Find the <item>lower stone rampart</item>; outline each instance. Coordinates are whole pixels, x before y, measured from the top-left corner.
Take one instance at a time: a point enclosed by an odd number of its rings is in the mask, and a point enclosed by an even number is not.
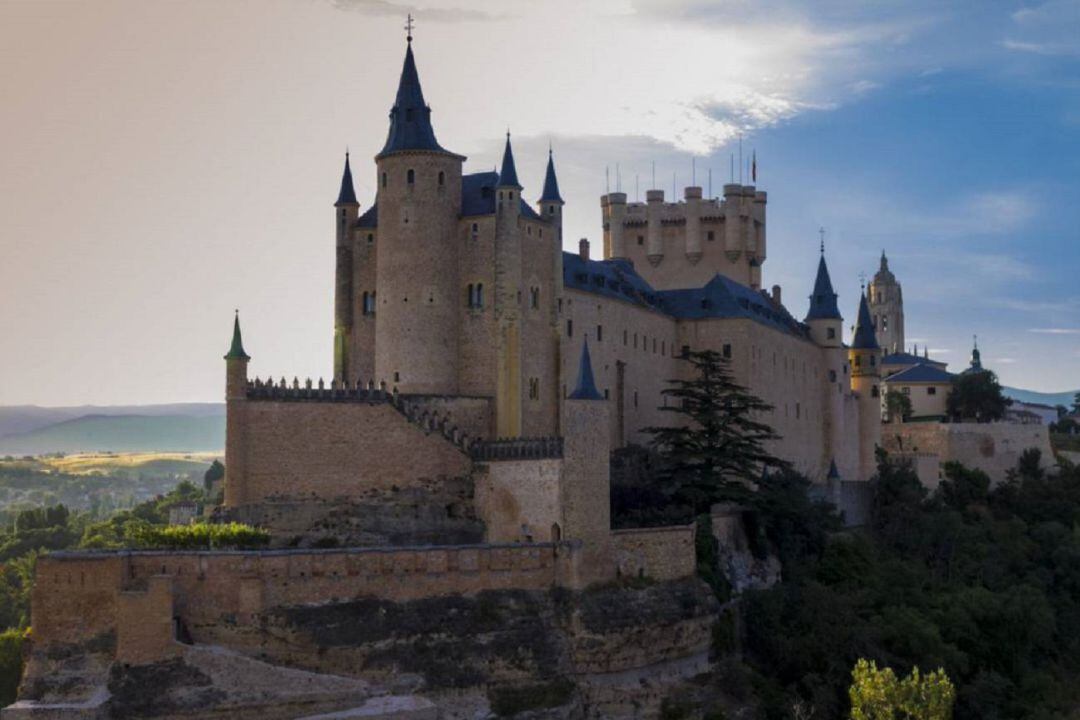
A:
[[[1014,469],[1025,449],[1035,448],[1041,451],[1043,464],[1053,463],[1053,458],[1047,426],[1006,423],[903,423],[883,425],[882,436],[883,447],[890,453],[936,455],[941,464],[952,461],[987,472],[994,484],[1004,481],[1009,470]]]
[[[640,577],[658,580],[671,580],[692,576],[695,571],[695,526],[691,524],[683,526],[614,530],[612,535],[617,571],[621,577]]]

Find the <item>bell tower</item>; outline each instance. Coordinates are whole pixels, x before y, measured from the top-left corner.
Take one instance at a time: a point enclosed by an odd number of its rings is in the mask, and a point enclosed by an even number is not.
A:
[[[873,326],[878,345],[886,355],[905,351],[904,320],[902,290],[893,273],[889,269],[888,260],[883,250],[879,269],[868,286],[868,298]]]

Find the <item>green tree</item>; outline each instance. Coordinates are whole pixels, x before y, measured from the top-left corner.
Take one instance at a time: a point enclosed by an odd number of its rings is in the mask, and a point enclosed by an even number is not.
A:
[[[7,706],[15,701],[17,691],[21,678],[23,668],[22,647],[28,631],[15,629],[9,629],[0,633],[0,706]]]
[[[985,371],[961,374],[954,377],[951,391],[947,400],[947,414],[955,421],[989,422],[1002,419],[1007,408],[1013,402],[1004,396],[1002,388],[996,376],[992,371]]]
[[[1074,396],[1072,407],[1072,412],[1076,414],[1080,414],[1080,392],[1076,392]]]
[[[225,472],[225,467],[220,461],[215,459],[204,475],[204,489],[208,496],[211,492],[214,483],[224,478]]]
[[[878,669],[875,662],[859,658],[852,672],[852,683],[849,690],[852,720],[951,720],[956,695],[955,688],[943,669],[939,669],[924,676],[916,666],[906,678],[898,679],[891,668]]]
[[[885,396],[886,410],[888,419],[892,422],[905,421],[911,417],[913,411],[911,401],[909,397],[903,393],[895,390],[889,390]]]
[[[705,513],[715,502],[748,499],[751,485],[769,468],[786,468],[788,464],[777,458],[765,448],[765,443],[781,438],[770,426],[756,418],[774,409],[732,379],[729,360],[715,351],[699,351],[686,354],[683,359],[693,367],[690,380],[669,380],[671,387],[661,391],[669,402],[659,410],[678,416],[671,427],[649,427],[642,431],[652,436],[651,443],[663,461],[659,479],[668,496],[691,506],[696,514]]]

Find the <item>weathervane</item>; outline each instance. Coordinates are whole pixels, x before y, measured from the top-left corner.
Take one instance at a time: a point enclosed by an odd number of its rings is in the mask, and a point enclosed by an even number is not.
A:
[[[824,245],[825,229],[824,227],[820,227],[818,232],[820,237],[820,251],[822,255],[824,252]]]
[[[404,28],[407,32],[407,42],[411,43],[413,39],[412,32],[414,26],[414,22],[410,12],[407,16],[407,22]]]
[[[865,272],[861,271],[860,270],[859,275],[861,290],[865,290],[866,280],[866,276]]]

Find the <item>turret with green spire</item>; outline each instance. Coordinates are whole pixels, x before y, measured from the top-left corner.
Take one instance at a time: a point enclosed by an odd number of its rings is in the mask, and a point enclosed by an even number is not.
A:
[[[238,310],[235,310],[234,325],[231,345],[229,351],[224,357],[225,360],[241,360],[246,361],[250,360],[250,356],[247,355],[243,348],[241,332],[238,315]]]
[[[238,316],[238,311],[236,311],[231,346],[224,358],[226,362],[226,400],[230,401],[247,399],[247,368],[250,358],[244,350]]]

